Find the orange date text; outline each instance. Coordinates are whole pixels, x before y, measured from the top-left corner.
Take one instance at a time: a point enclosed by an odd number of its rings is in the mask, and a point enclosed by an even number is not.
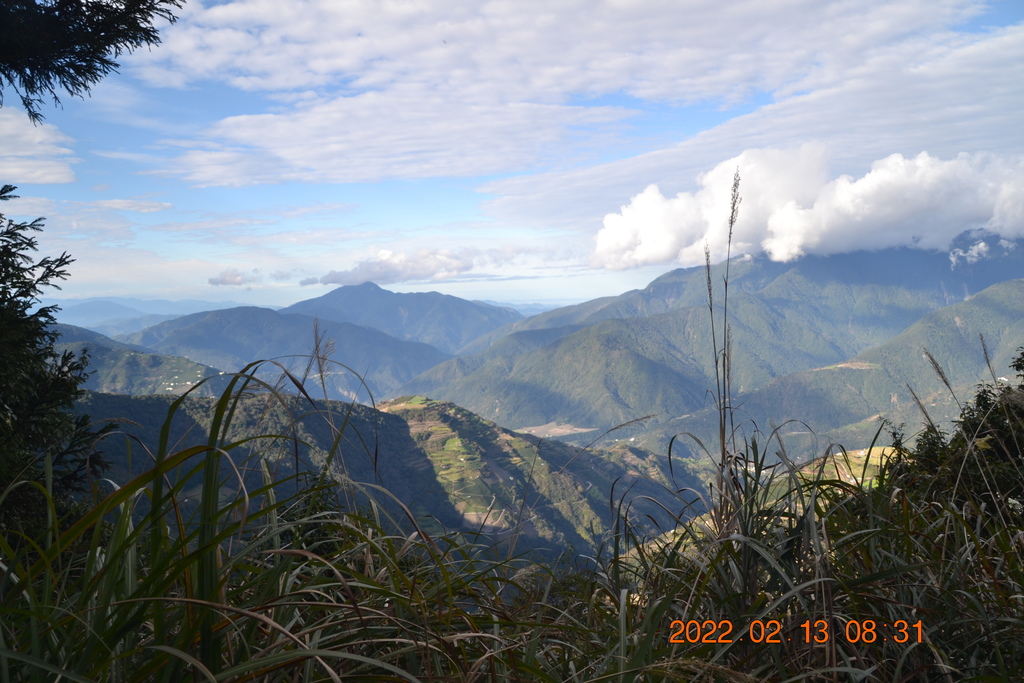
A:
[[[691,620],[673,620],[670,624],[669,642],[673,644],[729,644],[739,639],[759,644],[779,644],[792,641],[814,644],[825,644],[833,637],[838,637],[849,643],[870,643],[892,642],[900,644],[923,641],[923,627],[921,619],[912,624],[905,620],[896,620],[891,623],[867,619],[846,621],[838,627],[831,627],[827,620],[806,620],[798,625],[795,631],[785,629],[779,620],[753,620],[743,628],[738,628],[729,620]]]

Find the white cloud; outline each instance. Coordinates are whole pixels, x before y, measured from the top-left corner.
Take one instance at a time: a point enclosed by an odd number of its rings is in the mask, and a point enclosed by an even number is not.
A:
[[[269,0],[240,0],[207,6],[193,2],[181,21],[164,31],[161,49],[134,55],[127,62],[153,85],[185,85],[208,80],[266,94],[281,105],[268,113],[223,118],[198,138],[177,142],[187,148],[170,169],[199,185],[244,185],[279,181],[352,182],[398,177],[454,177],[574,166],[585,144],[578,133],[616,135],[628,112],[620,108],[588,105],[597,97],[625,95],[652,103],[741,102],[756,93],[772,93],[778,98],[839,87],[863,78],[878,62],[956,42],[947,28],[982,11],[978,0],[867,0],[858,3],[794,0],[781,4],[758,0],[671,2],[498,0],[433,3],[380,3],[373,0],[297,0],[284,6]]]
[[[249,273],[245,273],[234,268],[229,268],[222,271],[218,276],[208,279],[208,284],[216,286],[235,286],[248,285],[261,282],[262,278],[261,274],[255,269]]]
[[[700,189],[667,198],[653,184],[616,213],[608,214],[596,239],[593,263],[613,270],[649,264],[677,262],[687,266],[702,263],[705,242],[710,246],[715,261],[724,257],[731,179],[737,167],[742,178],[740,215],[733,236],[733,252],[765,253],[771,260],[788,261],[809,253],[823,254],[911,245],[923,249],[948,249],[953,238],[965,230],[984,227],[1008,239],[1024,236],[1024,223],[1016,212],[1024,199],[1024,157],[1000,157],[992,155],[962,155],[943,161],[924,152],[910,159],[896,153],[873,163],[870,171],[860,178],[830,176],[824,146],[809,144],[794,150],[749,150],[721,164],[699,178]],[[972,252],[964,256],[976,259],[984,254]]]
[[[983,241],[978,241],[972,245],[969,249],[965,250],[958,248],[951,250],[949,255],[951,263],[954,267],[961,258],[968,264],[973,264],[983,259],[988,257],[991,250],[988,244]],[[1005,243],[1005,240],[1000,241]]]
[[[319,283],[324,284],[354,285],[370,281],[379,284],[388,284],[413,281],[439,281],[449,279],[467,272],[473,268],[475,257],[479,254],[474,250],[449,251],[445,250],[419,249],[411,254],[381,249],[376,257],[359,262],[353,268],[342,271],[331,271],[320,278]],[[307,280],[302,284],[310,284]]]
[[[71,298],[98,296],[139,296],[170,299],[203,298],[211,292],[208,282],[210,273],[223,268],[211,259],[182,257],[176,258],[162,250],[142,248],[132,241],[120,241],[113,245],[109,239],[89,237],[80,238],[77,230],[52,230],[50,222],[39,236],[39,254],[53,256],[67,250],[75,260],[69,267],[70,277],[61,286],[61,292],[48,294]]]
[[[567,171],[501,179],[480,188],[496,198],[487,202],[488,213],[502,220],[582,228],[600,223],[602,216],[617,208],[640,189],[654,183],[671,194],[694,187],[693,178],[724,159],[733,158],[748,149],[797,148],[814,139],[827,146],[832,169],[838,174],[863,175],[873,162],[895,152],[911,158],[923,150],[942,158],[952,158],[963,152],[993,152],[1024,155],[1024,143],[1019,112],[1024,110],[1024,79],[1019,78],[1024,60],[1024,27],[1020,25],[981,35],[947,37],[933,42],[909,41],[879,51],[848,80],[823,89],[790,96],[663,149],[608,163]],[[998,205],[1009,221],[1024,214],[1024,206],[1008,200]]]
[[[71,165],[77,161],[67,146],[72,140],[50,124],[34,125],[23,111],[4,106],[0,111],[0,175],[3,183],[17,184],[26,183],[70,183],[76,179]]]
[[[4,204],[0,204],[0,213],[10,217],[17,217],[32,220],[50,215],[56,208],[57,204],[53,199],[21,195],[19,191],[15,191],[17,198],[7,200]]]
[[[138,200],[113,199],[109,200],[98,200],[91,203],[98,208],[145,213],[154,213],[172,208],[172,204],[161,202]]]
[[[85,245],[101,246],[101,260],[115,248],[120,249],[128,245],[135,235],[134,227],[121,212],[97,205],[93,202],[57,201],[49,198],[22,197],[9,203],[8,211],[12,214],[28,218],[44,218],[44,230],[39,236],[40,250],[58,251],[69,250],[77,257]],[[121,265],[121,253],[118,251],[118,270]]]
[[[123,214],[127,212],[142,213],[155,213],[175,208],[172,204],[147,200],[131,199],[118,199],[83,201],[56,200],[39,197],[20,197],[5,207],[10,214],[26,217],[43,217],[45,226],[41,241],[61,242],[66,246],[71,242],[76,253],[85,243],[122,248],[133,241],[137,235],[138,225]]]
[[[417,84],[464,92],[468,101],[561,101],[567,93],[590,95],[624,91],[642,98],[678,101],[737,98],[754,89],[770,90],[843,80],[843,71],[863,61],[865,53],[898,39],[938,30],[981,12],[982,3],[975,0],[866,0],[857,3],[796,0],[785,2],[693,0],[684,5],[658,0],[632,2],[568,0],[455,0],[443,3],[381,3],[374,0],[294,0],[285,6],[273,0],[238,0],[208,6],[193,1],[178,23],[162,31],[163,44],[159,50],[139,53],[127,61],[156,86],[211,78],[244,89],[286,92],[333,88],[351,92],[386,90],[396,84]]]
[[[629,113],[614,107],[589,108],[527,103],[501,104],[473,104],[450,100],[431,90],[403,88],[384,93],[370,92],[348,97],[338,97],[288,112],[237,116],[222,120],[206,133],[221,144],[189,149],[173,162],[172,170],[201,186],[237,186],[298,180],[314,182],[358,182],[397,177],[419,178],[485,175],[529,167],[548,156],[548,151],[560,143],[566,128],[610,125]],[[178,143],[195,147],[191,142]]]

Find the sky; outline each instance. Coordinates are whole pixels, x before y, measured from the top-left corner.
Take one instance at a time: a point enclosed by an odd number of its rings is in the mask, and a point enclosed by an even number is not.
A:
[[[383,0],[189,0],[173,25],[160,24],[162,44],[120,58],[120,70],[94,86],[89,97],[44,106],[45,123],[33,125],[9,90],[0,109],[0,182],[17,185],[19,198],[0,207],[12,219],[46,218],[39,254],[69,253],[76,259],[59,297],[119,296],[284,305],[321,295],[338,285],[372,281],[393,291],[432,291],[491,301],[569,303],[639,288],[671,268],[703,264],[705,244],[715,260],[725,257],[731,181],[738,170],[742,200],[732,251],[788,262],[806,255],[901,246],[944,251],[963,230],[985,228],[1012,246],[1024,235],[1024,7],[1020,0]]]

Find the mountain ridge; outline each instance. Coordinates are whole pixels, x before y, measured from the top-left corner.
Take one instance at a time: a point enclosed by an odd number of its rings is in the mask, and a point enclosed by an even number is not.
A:
[[[336,346],[332,352],[326,355],[331,359],[329,389],[333,398],[360,398],[364,400],[389,392],[421,371],[451,357],[428,344],[395,339],[381,331],[351,323],[318,320],[305,315],[281,312],[259,307],[237,307],[182,316],[121,338],[167,355],[181,356],[197,362],[235,372],[254,361],[276,359],[301,376],[315,347],[314,329],[317,325],[323,338]]]
[[[668,417],[701,409],[691,398],[714,384],[714,354],[711,348],[711,322],[708,312],[708,280],[703,268],[676,269],[655,279],[647,288],[543,313],[495,331],[472,346],[478,351],[429,369],[401,388],[402,393],[420,393],[457,402],[491,419],[518,428],[555,421],[605,429],[652,412]],[[791,265],[739,257],[729,264],[730,324],[735,347],[733,378],[737,392],[753,391],[787,374],[839,363],[892,338],[925,315],[957,299],[948,292],[988,284],[1011,272],[1024,272],[1022,256],[1009,250],[983,267],[968,264],[952,269],[948,255],[903,249],[825,257],[806,257]],[[626,358],[651,381],[639,392],[615,369],[613,359]],[[711,283],[716,302],[723,302],[724,265],[712,267]],[[665,391],[665,383],[692,382],[698,389]],[[620,400],[627,394],[637,395],[638,401]]]
[[[216,368],[196,363],[185,358],[154,353],[145,347],[117,341],[90,329],[59,323],[53,326],[59,337],[54,349],[59,353],[70,351],[76,355],[87,350],[89,359],[88,376],[82,388],[105,393],[136,395],[156,394],[179,395],[206,379],[205,385],[198,390],[202,393],[213,393],[222,384],[208,379],[225,374]]]
[[[358,285],[341,286],[319,297],[298,302],[281,310],[283,314],[298,313],[334,321],[352,323],[376,329],[398,339],[427,343],[451,355],[487,332],[524,317],[512,308],[500,307],[434,292],[398,293],[386,290],[371,282]]]
[[[452,402],[509,428],[524,429],[547,424],[578,434],[602,431],[650,414],[650,434],[663,438],[681,415],[697,420],[710,403],[708,388],[715,385],[715,357],[708,303],[709,278],[704,268],[683,268],[666,272],[642,288],[514,320],[484,333],[454,357],[409,346],[383,332],[321,318],[326,335],[342,341],[332,357],[366,376],[371,393],[361,393],[351,372],[345,383],[332,378],[331,397],[385,400],[398,395],[421,395]],[[804,382],[786,378],[810,372],[839,377],[846,368],[862,367],[861,355],[894,339],[922,319],[1011,272],[1024,273],[1024,251],[992,247],[993,257],[973,264],[944,254],[901,249],[804,258],[789,264],[742,256],[711,268],[717,343],[721,346],[725,267],[729,268],[729,316],[733,389],[737,397],[755,396],[773,383]],[[311,352],[313,318],[283,310],[240,307],[179,318],[123,338],[164,353],[182,355],[215,368],[234,369],[253,359]],[[434,293],[411,295],[390,293],[371,283],[338,289],[304,303],[338,303],[361,297],[363,316],[371,308],[388,309],[384,322],[402,317],[403,302],[432,301],[478,310],[476,303]],[[775,403],[794,407],[793,417],[811,416],[834,402],[837,420],[861,414],[850,402],[826,400],[805,409],[779,398]],[[409,334],[436,310],[426,306],[409,313]],[[447,314],[443,324],[420,329],[451,328],[464,335],[458,314]],[[887,412],[887,405],[877,405],[872,414]],[[387,306],[377,305],[375,296],[391,301]],[[872,401],[885,398],[873,390]]]
[[[356,404],[277,397],[265,393],[241,397],[232,416],[232,440],[260,434],[292,434],[300,441],[278,438],[254,447],[252,455],[266,461],[268,470],[285,481],[299,470],[314,479],[324,467],[342,480],[382,486],[394,493],[426,528],[439,524],[451,529],[499,535],[521,532],[521,543],[557,554],[569,547],[593,552],[614,524],[614,512],[609,503],[613,490],[630,489],[637,511],[669,519],[650,498],[670,509],[678,488],[700,486],[699,481],[681,472],[672,475],[664,459],[621,443],[611,449],[589,450],[504,429],[456,405],[417,396],[401,397],[373,408]],[[98,419],[116,415],[124,435],[107,438],[102,445],[112,466],[106,477],[123,484],[149,465],[148,459],[131,459],[127,443],[153,447],[172,402],[170,397],[152,396],[132,397],[88,392],[76,408]],[[171,448],[178,450],[206,443],[213,398],[187,397],[173,417],[169,431]],[[235,471],[248,471],[258,480],[260,468],[251,463],[235,463],[238,469],[224,468],[226,480],[233,480]],[[345,417],[332,422],[344,425],[336,457],[328,457],[338,437],[326,413]],[[201,489],[197,481],[183,485],[181,495],[194,501]],[[291,414],[302,416],[293,424],[280,405],[289,404]],[[172,480],[188,471],[188,463]],[[261,485],[254,479],[252,491]]]

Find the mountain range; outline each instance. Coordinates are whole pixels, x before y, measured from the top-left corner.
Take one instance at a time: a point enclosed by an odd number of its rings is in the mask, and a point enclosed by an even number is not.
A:
[[[519,428],[559,421],[581,428],[604,429],[653,412],[663,421],[700,411],[709,404],[707,389],[715,385],[715,341],[722,348],[725,267],[721,264],[711,270],[716,330],[707,304],[708,280],[703,268],[678,269],[658,278],[644,289],[550,311],[500,329],[470,347],[477,353],[465,354],[426,371],[400,389],[453,401],[497,422]],[[731,380],[737,396],[757,391],[784,376],[839,364],[892,339],[924,317],[955,302],[970,302],[977,291],[1003,281],[1008,274],[1024,275],[1024,258],[1010,250],[984,265],[964,264],[951,268],[949,256],[905,249],[882,252],[862,252],[834,257],[808,257],[790,265],[740,257],[729,264],[728,316],[731,342]],[[926,374],[924,370],[903,379],[910,382]],[[795,410],[789,417],[799,418],[810,411]]]
[[[178,316],[113,339],[77,328],[59,328],[69,349],[89,348],[95,373],[88,386],[99,392],[131,394],[179,394],[206,377],[206,393],[216,393],[230,375],[257,359],[279,359],[259,376],[274,385],[282,369],[323,384],[325,398],[384,404],[391,419],[402,418],[417,444],[428,443],[453,472],[434,471],[449,487],[446,501],[459,514],[477,515],[486,500],[508,506],[511,498],[495,489],[509,439],[544,437],[581,444],[628,422],[601,443],[634,449],[633,454],[664,453],[672,435],[688,433],[706,442],[718,431],[712,397],[728,327],[733,405],[741,428],[769,431],[781,424],[788,446],[808,457],[832,440],[863,449],[879,429],[881,417],[916,428],[925,409],[938,422],[957,415],[957,396],[968,396],[977,382],[1002,376],[1024,341],[1024,279],[1024,251],[992,241],[983,260],[964,260],[965,249],[949,254],[907,249],[868,251],[780,263],[744,255],[711,268],[680,268],[664,274],[644,288],[524,317],[512,309],[438,294],[399,294],[369,283],[343,287],[283,309],[239,306]],[[519,436],[487,436],[479,429],[436,440],[437,410],[473,417],[466,422],[516,430]],[[460,475],[463,460],[482,465],[491,452],[489,475]],[[694,441],[676,445],[675,455],[700,455]],[[305,358],[316,348],[330,361],[322,369]],[[583,543],[581,531],[562,526],[559,537]],[[941,383],[928,354],[941,366],[952,391]],[[696,457],[684,471],[705,475]],[[430,414],[426,431],[408,425]],[[460,510],[455,493],[471,499]],[[635,461],[616,472],[637,472]]]
[[[768,433],[781,425],[788,449],[804,457],[820,454],[830,442],[863,449],[879,432],[904,424],[911,435],[929,420],[947,428],[960,411],[960,401],[972,396],[978,383],[1007,381],[1008,365],[1024,348],[1024,280],[1011,280],[988,288],[962,302],[930,312],[894,338],[843,361],[778,377],[761,388],[739,395],[734,402],[736,422],[747,426],[744,431]],[[711,406],[677,416],[660,424],[643,442],[647,445],[685,431],[707,440],[717,431],[718,415]],[[882,424],[883,417],[892,427]]]
[[[56,317],[59,323],[87,328],[108,336],[131,333],[176,317],[192,313],[238,306],[235,302],[219,302],[196,300],[171,301],[167,300],[149,300],[121,297],[104,297],[79,300],[65,300],[45,298],[41,301],[42,305],[59,307]]]

